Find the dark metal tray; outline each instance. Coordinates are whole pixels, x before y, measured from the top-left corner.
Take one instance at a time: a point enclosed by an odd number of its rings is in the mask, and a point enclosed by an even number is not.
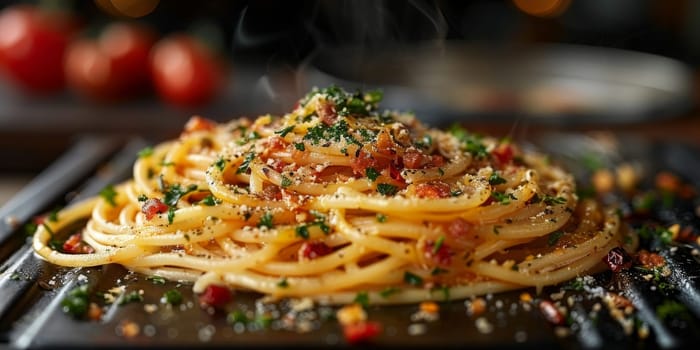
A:
[[[301,68],[300,83],[307,89],[314,86],[323,87],[330,84],[359,89],[381,88],[385,92],[383,107],[414,111],[434,125],[457,120],[466,120],[486,123],[522,120],[537,124],[558,125],[622,124],[661,119],[679,115],[692,107],[692,71],[680,61],[656,55],[610,48],[564,44],[544,44],[525,46],[500,46],[446,41],[421,45],[388,45],[380,47],[357,47],[351,46],[323,47],[312,54]]]
[[[226,311],[211,312],[199,306],[190,286],[170,282],[158,285],[117,265],[92,268],[60,268],[44,262],[34,255],[22,226],[34,217],[76,199],[95,194],[107,185],[129,177],[137,151],[151,143],[143,139],[92,137],[84,137],[3,207],[0,214],[0,344],[15,348],[228,347],[319,347],[346,345],[341,328],[331,317],[334,308],[318,307],[308,314],[298,314],[294,323],[274,322],[267,328],[253,322],[245,326],[228,323]],[[536,348],[668,348],[691,347],[700,340],[700,266],[696,243],[661,249],[673,271],[667,282],[670,287],[663,294],[634,270],[617,274],[603,273],[586,282],[588,287],[582,291],[550,286],[539,293],[532,289],[525,289],[534,299],[529,303],[521,301],[521,291],[485,296],[486,311],[479,315],[469,315],[468,301],[440,302],[439,320],[433,321],[411,319],[418,310],[418,305],[368,307],[369,319],[381,322],[384,333],[366,345],[389,347]],[[602,162],[612,164],[627,161],[636,162],[649,173],[662,169],[673,171],[700,188],[700,158],[696,149],[682,144],[654,143],[632,137],[616,136],[617,143],[613,151],[599,149],[600,140],[581,134],[547,134],[538,137],[536,147],[543,148],[583,177],[588,170],[577,161],[582,152],[596,151]],[[93,291],[106,291],[117,285],[125,285],[127,292],[143,290],[144,302],[109,306],[101,321],[76,320],[62,311],[61,301],[80,280],[86,281]],[[636,325],[645,324],[649,331],[648,337],[626,334],[622,325],[611,317],[596,290],[613,290],[625,296],[634,304],[635,312],[628,318]],[[664,212],[658,219],[666,224],[681,222],[699,233],[700,225],[695,209],[700,203],[694,202]],[[566,323],[558,327],[548,321],[537,306],[540,300],[564,303],[569,312]],[[256,310],[257,294],[238,292],[228,310]],[[683,317],[661,318],[656,309],[669,299],[685,307]],[[159,301],[164,292],[175,287],[182,292],[184,303],[177,307],[167,307]],[[139,333],[131,338],[123,335],[123,326],[128,320],[138,327]],[[291,312],[289,304],[281,303],[266,312],[282,316]],[[157,306],[155,311],[144,310],[149,303]]]

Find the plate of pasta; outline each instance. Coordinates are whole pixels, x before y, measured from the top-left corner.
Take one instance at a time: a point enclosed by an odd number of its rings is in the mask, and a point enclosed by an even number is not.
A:
[[[445,329],[428,338],[401,338],[402,334],[418,336],[467,314],[474,318],[475,338],[499,335],[497,320],[478,317],[486,311],[535,309],[554,327],[563,327],[577,313],[563,310],[567,304],[545,292],[564,287],[594,289],[598,276],[638,266],[640,244],[651,239],[630,224],[620,204],[583,191],[577,178],[563,164],[540,150],[507,138],[476,134],[456,124],[444,129],[430,127],[413,113],[380,109],[382,91],[348,91],[333,86],[308,92],[289,113],[219,122],[193,115],[177,138],[142,147],[125,179],[106,185],[97,194],[76,200],[35,222],[31,243],[33,252],[48,270],[73,276],[54,303],[76,322],[114,326],[118,337],[134,339],[135,345],[161,334],[168,344],[180,344],[184,334],[196,334],[196,341],[225,345],[238,335],[251,344],[276,344],[264,336],[272,330],[295,330],[275,336],[286,344],[383,343],[437,341]],[[529,334],[516,331],[503,342],[525,342]],[[128,321],[116,317],[119,307],[132,308]],[[499,307],[491,298],[504,295]],[[526,324],[529,316],[521,314],[519,324]],[[410,325],[398,329],[392,322]]]

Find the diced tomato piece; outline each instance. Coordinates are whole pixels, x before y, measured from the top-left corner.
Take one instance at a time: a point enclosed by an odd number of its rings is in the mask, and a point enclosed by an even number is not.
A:
[[[472,233],[474,229],[474,225],[461,218],[457,218],[449,223],[447,228],[447,232],[454,237],[466,236]]]
[[[432,167],[439,167],[444,165],[445,163],[445,158],[441,155],[432,155],[431,158],[430,162]]]
[[[208,306],[217,307],[222,307],[232,300],[232,294],[230,289],[224,286],[213,284],[209,284],[206,288],[203,293],[199,297],[200,305],[204,307]]]
[[[638,262],[644,267],[648,269],[664,266],[666,263],[664,257],[656,253],[653,253],[643,249],[638,252],[637,257]]]
[[[451,263],[452,252],[446,243],[443,242],[437,249],[437,252],[435,248],[436,242],[434,241],[427,241],[424,250],[425,257],[434,261],[438,264],[442,266],[449,266]]]
[[[145,214],[147,219],[151,220],[156,214],[168,212],[167,211],[169,207],[164,203],[160,200],[156,198],[151,198],[146,200],[142,206],[141,212]]]
[[[380,131],[377,136],[376,144],[377,152],[381,154],[392,156],[392,155],[396,154],[396,145],[393,140],[389,132],[384,131]]]
[[[401,183],[401,184],[405,184],[405,180],[401,175],[402,168],[400,167],[394,166],[392,163],[389,167],[390,173],[390,177],[395,180]]]
[[[429,157],[425,155],[420,151],[415,149],[408,149],[403,156],[403,163],[406,169],[419,169],[423,167],[429,161]]]
[[[382,327],[381,323],[374,321],[362,321],[359,322],[343,325],[343,333],[345,338],[348,343],[355,344],[363,342],[368,341],[377,336],[382,332]]]
[[[62,247],[63,252],[71,254],[88,254],[94,252],[94,248],[82,241],[82,233],[75,233],[70,236],[64,243]]]
[[[493,149],[491,153],[499,165],[504,165],[509,163],[513,160],[514,156],[514,151],[513,146],[509,143],[501,143]]]
[[[322,242],[304,242],[299,249],[298,253],[301,258],[308,259],[313,259],[327,255],[333,252],[333,248],[329,246]]]
[[[216,126],[216,122],[199,116],[194,116],[189,119],[184,128],[184,132],[189,133],[187,132],[202,131],[209,131],[214,130]]]
[[[326,101],[318,106],[317,112],[321,121],[325,124],[330,126],[334,124],[337,120],[337,113],[335,108],[335,104],[329,101]]]
[[[447,183],[440,181],[434,181],[426,183],[421,183],[416,185],[416,193],[418,197],[423,198],[445,198],[450,197],[451,193],[450,187]]]

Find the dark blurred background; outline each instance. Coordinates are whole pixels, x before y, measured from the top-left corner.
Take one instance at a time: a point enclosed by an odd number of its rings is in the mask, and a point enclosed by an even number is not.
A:
[[[0,154],[5,160],[0,167],[9,177],[18,173],[29,179],[64,151],[75,139],[89,133],[139,135],[155,140],[176,136],[189,117],[196,114],[217,120],[268,113],[284,113],[314,85],[335,83],[352,87],[383,87],[387,106],[417,111],[420,117],[437,124],[460,121],[488,131],[511,132],[515,124],[523,131],[538,125],[558,129],[607,129],[642,130],[652,137],[676,133],[679,140],[693,142],[699,137],[696,82],[700,65],[700,2],[684,0],[519,0],[427,1],[411,0],[199,1],[174,0],[14,1],[0,1],[0,11],[6,12],[20,4],[67,12],[79,23],[68,44],[79,39],[95,40],[113,23],[143,24],[152,30],[154,47],[171,36],[184,33],[205,46],[218,63],[208,74],[221,77],[208,96],[188,101],[185,95],[168,95],[151,80],[141,93],[117,98],[95,98],[70,81],[53,91],[37,93],[17,85],[6,66],[0,79]],[[150,61],[140,65],[165,72],[160,79],[183,80],[188,74],[165,69],[167,65],[154,62],[150,51]],[[17,25],[10,25],[0,32],[0,46],[11,39]],[[208,91],[207,82],[201,82],[185,93]],[[45,66],[37,60],[31,70]],[[180,55],[170,52],[171,61]],[[88,73],[88,80],[98,74]]]

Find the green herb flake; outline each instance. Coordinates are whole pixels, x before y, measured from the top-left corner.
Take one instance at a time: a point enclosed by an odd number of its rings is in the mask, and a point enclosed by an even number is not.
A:
[[[563,204],[567,203],[567,202],[566,198],[562,197],[556,197],[548,195],[545,195],[542,201],[547,205]]]
[[[385,214],[379,213],[377,213],[376,216],[376,220],[380,223],[384,223],[386,222],[388,218]]]
[[[227,161],[223,158],[218,158],[220,159],[216,160],[214,164],[217,169],[219,169],[219,171],[223,171],[225,169],[226,163]]]
[[[178,202],[181,198],[187,194],[196,190],[198,185],[192,184],[187,187],[188,188],[183,189],[178,183],[169,187],[164,194],[164,198],[163,202],[167,205],[172,207],[176,206]]]
[[[239,310],[233,310],[227,314],[227,318],[226,319],[228,324],[246,324],[250,321],[246,315],[244,311]]]
[[[277,282],[277,287],[281,288],[285,288],[289,287],[289,284],[286,277],[282,277],[282,279]]]
[[[303,142],[297,142],[299,143],[294,143],[295,150],[296,149],[300,151],[305,151],[305,146]]]
[[[293,183],[293,181],[289,178],[285,176],[282,176],[281,183],[281,187],[285,188],[291,186]]]
[[[562,231],[555,231],[548,236],[548,244],[550,247],[555,245],[564,234],[564,232]]]
[[[116,202],[115,199],[117,195],[117,193],[114,188],[112,184],[108,185],[100,191],[99,195],[108,203],[112,206],[116,206]]]
[[[176,211],[175,207],[170,206],[168,209],[167,215],[168,223],[171,224],[174,222],[174,219]]]
[[[152,275],[154,276],[150,276],[146,277],[146,279],[156,285],[163,285],[166,283],[166,279],[164,277],[156,275]]]
[[[517,200],[517,198],[511,193],[508,194],[500,192],[491,192],[491,197],[497,202],[503,205],[507,205],[510,204],[511,200]]]
[[[377,191],[381,194],[387,196],[391,196],[396,194],[398,190],[398,187],[394,185],[383,183],[379,183],[381,184],[377,184]]]
[[[183,297],[180,291],[173,289],[172,289],[165,292],[162,297],[161,300],[162,303],[166,303],[172,305],[178,305],[182,303]]]
[[[304,239],[308,239],[310,236],[307,225],[303,224],[303,225],[298,226],[295,228],[295,232],[296,236],[300,237]]]
[[[367,169],[366,167],[365,173],[367,177],[370,181],[374,181],[380,176],[380,172],[375,169],[376,168],[369,167]]]
[[[435,242],[433,246],[432,253],[434,255],[436,255],[444,244],[445,236],[443,235],[441,235]]]
[[[503,177],[499,176],[498,172],[493,172],[490,176],[488,180],[490,185],[496,185],[503,184],[507,182]]]
[[[354,302],[359,304],[363,307],[365,308],[369,306],[369,296],[368,292],[364,291],[362,291],[357,293],[353,301]]]
[[[154,150],[152,147],[148,146],[140,150],[137,154],[138,158],[144,158],[149,157],[154,154]]]
[[[140,202],[144,202],[148,200],[148,197],[144,194],[142,194],[138,196],[137,200]]]
[[[200,203],[206,206],[214,206],[219,204],[223,201],[210,194],[209,194],[198,203]]]
[[[66,296],[61,302],[63,312],[67,313],[76,318],[80,318],[84,316],[87,312],[89,307],[89,302],[88,285],[81,285],[70,290]]]
[[[256,155],[254,152],[251,152],[247,153],[243,161],[236,171],[236,174],[241,174],[247,172],[249,168],[251,162],[255,159]]]
[[[141,291],[132,291],[131,292],[124,294],[120,300],[118,304],[119,305],[123,305],[134,302],[142,302],[144,299]]]
[[[282,137],[284,137],[290,132],[294,129],[295,125],[291,125],[289,126],[284,128],[280,130],[274,132],[274,133],[279,135]]]
[[[266,211],[261,217],[259,223],[258,221],[257,227],[265,227],[269,229],[275,228],[274,227],[273,219],[273,215],[270,211]]]
[[[419,286],[423,284],[423,279],[419,276],[410,272],[406,271],[404,274],[404,281],[409,284],[415,286]]]
[[[396,287],[387,287],[385,288],[379,292],[379,295],[383,298],[387,298],[394,294],[395,294],[400,291],[400,289]]]

